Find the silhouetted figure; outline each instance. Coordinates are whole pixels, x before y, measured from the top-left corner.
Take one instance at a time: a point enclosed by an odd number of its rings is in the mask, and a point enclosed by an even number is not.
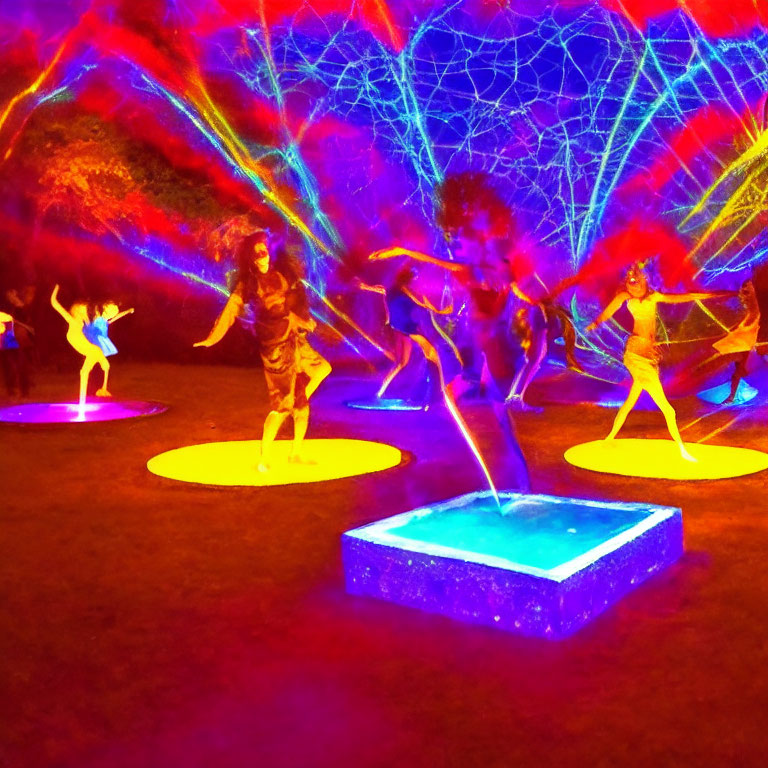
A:
[[[22,288],[8,290],[5,295],[9,308],[12,324],[8,330],[15,343],[9,338],[6,346],[10,346],[3,355],[3,372],[7,390],[10,396],[17,394],[22,397],[28,396],[32,384],[31,375],[35,358],[35,337],[31,316],[31,305],[35,296],[35,287],[31,284]],[[0,340],[0,347],[4,344]]]

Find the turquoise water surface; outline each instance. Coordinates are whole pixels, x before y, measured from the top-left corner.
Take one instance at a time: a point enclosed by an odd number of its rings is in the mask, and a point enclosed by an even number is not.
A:
[[[389,533],[404,539],[454,548],[477,554],[495,556],[523,565],[548,570],[568,562],[639,523],[654,513],[649,508],[597,507],[578,501],[546,501],[530,499],[502,502],[501,513],[491,498],[472,499],[467,506],[454,508],[437,507],[430,513],[412,519],[404,525],[389,529]]]

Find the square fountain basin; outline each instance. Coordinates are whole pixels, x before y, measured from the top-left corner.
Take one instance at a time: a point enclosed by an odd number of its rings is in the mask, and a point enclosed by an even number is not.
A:
[[[500,493],[501,512],[489,492],[470,494],[394,516],[344,533],[341,542],[347,590],[353,594],[375,597],[470,622],[485,624],[526,635],[554,638],[570,635],[651,576],[677,560],[683,552],[682,512],[677,508],[637,503],[613,503],[550,496]]]

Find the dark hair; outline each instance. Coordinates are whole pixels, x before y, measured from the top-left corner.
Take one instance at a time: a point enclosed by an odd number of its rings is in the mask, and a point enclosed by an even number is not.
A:
[[[268,237],[265,230],[259,230],[243,238],[237,250],[236,261],[237,259],[237,276],[236,283],[241,282],[249,283],[253,277],[255,270],[255,266],[253,262],[253,249],[256,244],[261,243],[268,244]]]
[[[291,282],[303,279],[305,275],[304,263],[300,255],[300,249],[296,246],[282,241],[274,248],[272,262],[275,268]]]

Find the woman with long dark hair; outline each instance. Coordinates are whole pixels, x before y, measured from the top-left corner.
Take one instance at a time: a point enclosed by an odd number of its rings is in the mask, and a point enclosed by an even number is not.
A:
[[[289,415],[293,418],[294,438],[290,461],[302,462],[301,450],[309,419],[309,398],[331,371],[331,365],[311,347],[306,337],[317,325],[309,314],[303,289],[296,275],[285,275],[271,261],[266,232],[257,232],[243,241],[238,254],[239,267],[234,287],[226,304],[207,338],[194,346],[211,346],[221,340],[248,304],[254,311],[254,333],[257,338],[270,400],[270,411],[264,422],[259,471],[269,471],[273,442],[281,426]]]

